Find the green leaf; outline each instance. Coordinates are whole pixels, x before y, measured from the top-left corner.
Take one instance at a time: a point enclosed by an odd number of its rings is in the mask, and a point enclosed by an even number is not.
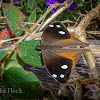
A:
[[[35,22],[36,20],[36,10],[34,10],[31,14],[28,19],[28,22]]]
[[[7,21],[12,32],[13,33],[15,33],[19,28],[20,30],[20,24],[23,20],[24,22],[25,17],[21,11],[12,4],[6,3],[3,4],[3,9],[6,17],[7,19]]]
[[[21,99],[32,99],[37,97],[41,95],[42,91],[42,89],[40,85],[40,83],[37,77],[31,72],[27,72],[22,69],[23,68],[19,68],[11,67],[13,68],[9,68],[9,69],[4,71],[3,76],[2,74],[4,86],[6,87],[6,93],[7,93],[16,98]]]
[[[19,28],[15,35],[17,37],[21,36],[26,32],[24,30],[20,29]],[[24,24],[23,26],[24,28],[28,28],[30,26],[28,24]]]
[[[35,0],[28,0],[27,5],[32,11],[34,4]]]
[[[42,1],[44,0],[36,0],[37,4],[38,7],[43,10],[44,9],[46,5],[45,6],[45,2]]]
[[[7,53],[7,51],[5,50],[0,50],[0,60],[2,60],[5,56]]]
[[[24,62],[23,62],[21,58],[20,60],[20,58],[17,53],[18,52],[13,52],[5,59],[4,66],[6,70],[12,67],[22,67],[22,66]]]
[[[36,49],[36,46],[39,45],[40,41],[41,40],[33,40],[31,41],[27,41],[21,42],[19,43],[18,52],[19,56],[21,57],[23,61],[29,64],[37,66],[42,66],[43,64],[41,56],[40,50]]]
[[[18,30],[15,35],[17,37],[18,37],[24,34],[25,33],[22,29],[18,29]]]
[[[30,9],[28,8],[30,7],[26,7],[26,13],[31,13],[33,11]]]

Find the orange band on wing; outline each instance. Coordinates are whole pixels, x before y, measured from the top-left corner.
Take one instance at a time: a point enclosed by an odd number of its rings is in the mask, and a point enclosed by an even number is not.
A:
[[[75,52],[69,52],[71,51],[67,52],[69,51],[61,53],[57,53],[58,55],[71,59],[73,62],[72,66],[73,68],[76,64],[81,55],[82,54],[79,54]]]
[[[66,46],[64,47],[68,46],[69,47],[74,46],[85,45],[85,43],[83,43],[83,42],[79,40],[71,34],[70,33],[71,38],[69,39],[64,39],[56,41],[55,41],[51,44],[56,45],[57,45]]]

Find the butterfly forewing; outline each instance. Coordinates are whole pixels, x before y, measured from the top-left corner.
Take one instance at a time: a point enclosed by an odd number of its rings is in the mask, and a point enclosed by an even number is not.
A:
[[[82,42],[76,38],[70,33],[68,31],[64,25],[65,24],[63,24],[59,22],[54,22],[56,23],[53,23],[46,28],[43,33],[41,41],[41,44],[47,44],[56,45],[54,44],[58,45],[67,46],[67,47],[71,46],[75,46],[79,45],[80,47],[80,45],[84,46],[88,45]]]
[[[44,31],[42,37],[41,43],[46,43],[59,40],[66,39],[70,39],[71,37],[71,36],[63,24],[59,22],[56,22],[52,24],[47,27]]]

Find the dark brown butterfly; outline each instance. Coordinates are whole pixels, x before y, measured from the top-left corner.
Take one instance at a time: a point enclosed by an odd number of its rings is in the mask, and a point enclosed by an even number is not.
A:
[[[80,57],[81,53],[86,49],[75,48],[78,46],[86,46],[87,44],[82,42],[76,38],[70,33],[68,32],[66,28],[63,24],[59,22],[56,22],[50,25],[44,30],[41,41],[41,45],[37,46],[42,50],[42,55],[44,63],[48,71],[52,76],[54,78],[59,82],[64,83],[66,82],[73,66],[75,66],[77,62]]]

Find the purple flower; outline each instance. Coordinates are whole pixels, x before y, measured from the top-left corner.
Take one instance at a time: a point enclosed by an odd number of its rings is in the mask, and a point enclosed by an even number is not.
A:
[[[74,9],[75,7],[75,2],[70,3],[72,4],[66,9]]]
[[[17,0],[13,0],[13,2],[17,2]]]
[[[58,1],[54,0],[47,0],[46,3],[47,6],[46,7],[50,6],[51,5],[56,3]]]
[[[58,2],[58,3],[62,3],[67,0],[47,0],[46,3],[46,8],[50,7],[49,6]],[[75,2],[71,3],[71,5],[66,9],[74,9],[75,7]],[[51,13],[54,13],[59,7],[55,8],[54,7],[51,11]]]

